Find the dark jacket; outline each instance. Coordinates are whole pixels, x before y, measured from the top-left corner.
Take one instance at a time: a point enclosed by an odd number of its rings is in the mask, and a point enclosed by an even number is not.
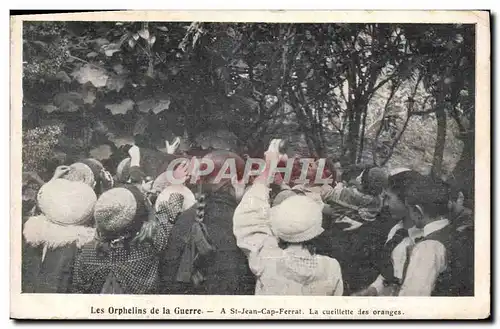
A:
[[[337,259],[341,267],[345,285],[344,296],[365,288],[375,280],[379,273],[378,258],[391,228],[397,223],[384,208],[374,221],[370,222],[365,222],[360,228],[350,231],[343,231],[341,226],[331,223],[326,217],[323,226],[325,230],[318,238],[318,253]]]
[[[246,257],[236,244],[236,240],[233,233],[233,215],[237,205],[236,200],[227,193],[218,192],[207,195],[206,202],[204,220],[209,238],[216,249],[215,253],[209,264],[203,269],[205,281],[196,287],[192,284],[177,282],[177,276],[182,254],[187,245],[191,229],[196,220],[196,205],[189,209],[179,216],[171,232],[162,268],[162,294],[198,294],[221,295],[254,295],[255,279],[248,266]]]
[[[440,242],[446,248],[446,259],[447,263],[446,270],[439,274],[432,292],[432,296],[443,296],[447,297],[454,296],[474,296],[474,230],[471,225],[458,232],[454,226],[450,225],[442,229],[432,233],[426,237],[423,241],[428,240],[432,240]]]
[[[44,216],[33,216],[28,219],[24,225],[23,233],[22,268],[22,293],[70,293],[72,289],[73,270],[76,256],[80,247],[87,242],[92,240],[94,236],[94,229],[81,226],[61,226],[53,224],[46,220]]]

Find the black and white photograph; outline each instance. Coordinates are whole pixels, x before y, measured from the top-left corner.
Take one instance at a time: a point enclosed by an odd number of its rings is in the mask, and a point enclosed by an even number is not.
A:
[[[19,298],[67,298],[55,304],[34,306],[59,315],[18,308],[13,317],[61,317],[58,307],[86,300],[86,306],[66,312],[67,318],[103,318],[332,319],[351,318],[389,319],[419,317],[418,308],[443,303],[467,305],[478,299],[475,318],[489,315],[490,136],[489,131],[489,74],[478,83],[479,70],[489,73],[489,12],[470,12],[471,19],[443,15],[442,21],[410,20],[406,22],[367,19],[347,23],[332,16],[329,21],[272,21],[264,20],[206,21],[202,15],[172,19],[135,19],[86,14],[64,18],[22,18],[17,22],[19,77],[10,79],[20,88],[12,114],[19,157],[15,195],[19,208],[11,217],[12,288]],[[414,316],[398,298],[429,297],[413,305]],[[238,300],[222,299],[208,305],[201,296],[222,298],[238,296]],[[278,303],[308,296],[320,302]],[[458,309],[442,316],[468,317]],[[267,297],[273,300],[273,306],[266,306]]]

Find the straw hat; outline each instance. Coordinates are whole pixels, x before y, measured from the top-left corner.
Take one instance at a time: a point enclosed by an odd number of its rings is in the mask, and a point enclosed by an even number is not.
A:
[[[145,202],[145,198],[136,186],[127,186],[113,188],[103,193],[96,202],[94,209],[94,216],[97,226],[98,231],[103,235],[110,237],[117,237],[129,233],[135,232],[139,230],[143,223],[149,219],[149,212]]]
[[[65,179],[54,179],[42,186],[37,195],[38,206],[48,220],[54,223],[62,225],[78,225],[87,222],[92,216],[93,211],[97,198],[95,193],[90,186],[82,182],[76,181],[72,181]]]

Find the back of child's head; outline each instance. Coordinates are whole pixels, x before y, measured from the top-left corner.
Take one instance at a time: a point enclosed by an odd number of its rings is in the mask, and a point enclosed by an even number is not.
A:
[[[414,182],[421,180],[424,176],[417,172],[412,170],[406,170],[389,176],[388,180],[388,184],[387,188],[392,192],[398,196],[400,200],[404,202],[407,194],[407,190],[410,186]]]
[[[425,213],[431,217],[442,216],[447,215],[449,211],[448,203],[450,199],[449,192],[449,188],[442,180],[427,176],[423,176],[422,178],[411,183],[406,193],[406,203],[411,206],[415,206],[417,205],[421,207]]]

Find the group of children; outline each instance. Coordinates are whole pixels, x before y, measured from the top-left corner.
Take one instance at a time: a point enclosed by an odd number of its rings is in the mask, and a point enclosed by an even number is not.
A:
[[[450,296],[469,296],[474,294],[474,229],[472,212],[463,206],[463,196],[451,190],[445,182],[406,169],[390,172],[383,168],[366,167],[350,177],[338,169],[333,185],[306,184],[291,186],[276,182],[268,177],[274,174],[268,165],[247,187],[233,178],[215,180],[213,175],[203,177],[194,185],[173,185],[164,180],[162,173],[153,178],[145,174],[141,149],[133,145],[129,151],[127,170],[119,169],[119,177],[112,177],[97,160],[86,159],[68,166],[58,167],[52,179],[41,187],[37,196],[37,211],[23,223],[22,292],[27,293],[153,294],[263,295]],[[244,164],[243,159],[232,152],[216,151],[206,154],[217,164],[230,158]],[[268,150],[264,160],[269,164],[286,160],[286,155]],[[189,165],[180,165],[172,172],[175,179],[190,176]]]

